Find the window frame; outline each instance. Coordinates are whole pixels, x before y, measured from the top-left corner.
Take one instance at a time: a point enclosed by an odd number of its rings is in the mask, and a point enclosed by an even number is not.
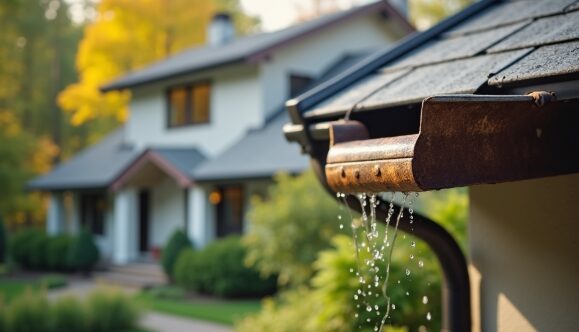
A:
[[[165,112],[166,128],[169,129],[206,125],[211,123],[212,93],[213,82],[209,79],[203,79],[184,84],[180,84],[169,86],[165,91]],[[207,85],[209,88],[209,96],[207,113],[207,120],[202,122],[193,122],[193,111],[192,104],[193,89],[199,85]],[[172,90],[185,89],[186,94],[185,97],[185,115],[186,119],[184,124],[172,124],[171,121],[172,116],[171,97]]]

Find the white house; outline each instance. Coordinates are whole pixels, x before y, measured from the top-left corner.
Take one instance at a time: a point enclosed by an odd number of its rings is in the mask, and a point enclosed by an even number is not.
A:
[[[388,2],[381,1],[323,17],[279,31],[235,39],[229,17],[223,14],[217,15],[208,30],[209,45],[188,50],[118,79],[103,87],[103,91],[130,89],[132,93],[131,114],[126,124],[96,145],[85,150],[47,174],[29,182],[29,188],[51,192],[47,226],[48,233],[73,232],[83,225],[93,231],[104,256],[119,265],[139,259],[163,246],[172,232],[178,228],[184,229],[197,246],[203,246],[214,238],[244,231],[245,224],[244,215],[248,199],[251,195],[264,193],[272,175],[278,171],[299,172],[307,168],[307,159],[299,156],[295,147],[285,142],[280,127],[287,121],[282,105],[287,98],[338,73],[360,58],[358,54],[389,45],[414,30],[411,26]],[[249,155],[246,151],[260,151],[260,154]]]

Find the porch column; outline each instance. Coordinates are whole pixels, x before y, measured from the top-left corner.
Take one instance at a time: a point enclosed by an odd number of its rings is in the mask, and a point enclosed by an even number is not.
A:
[[[135,201],[135,197],[136,193],[134,189],[124,189],[115,193],[114,201],[113,240],[113,248],[112,259],[115,264],[124,264],[129,262],[135,255],[136,250],[134,241],[136,224]]]
[[[209,242],[208,235],[209,232],[207,222],[207,202],[205,190],[199,186],[189,189],[189,202],[188,206],[189,210],[188,214],[189,218],[187,233],[190,239],[192,240],[195,247],[200,248],[204,247]]]
[[[48,211],[47,215],[46,226],[46,230],[47,234],[52,235],[61,234],[64,228],[64,210],[63,193],[59,192],[51,192],[50,194]]]

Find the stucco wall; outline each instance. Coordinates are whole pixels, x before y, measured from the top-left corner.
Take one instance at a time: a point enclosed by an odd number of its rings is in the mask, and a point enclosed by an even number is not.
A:
[[[579,267],[577,255],[579,251],[579,175],[573,175],[495,185],[474,186],[470,191],[470,267],[473,307],[474,331],[576,331],[579,325]]]
[[[314,33],[287,47],[282,48],[274,52],[272,56],[260,66],[261,74],[261,86],[266,92],[263,97],[262,106],[267,113],[277,110],[289,96],[289,75],[293,73],[317,78],[333,64],[349,52],[358,53],[362,51],[375,50],[388,46],[392,42],[404,36],[400,28],[390,23],[386,23],[376,15],[358,17]]]
[[[261,125],[263,120],[261,105],[261,92],[255,66],[229,66],[225,68],[186,77],[178,80],[169,81],[133,90],[130,119],[127,124],[127,140],[139,147],[154,146],[196,146],[210,156],[214,156],[244,134],[249,127],[255,127]],[[167,128],[167,107],[165,93],[167,87],[206,79],[210,79],[212,83],[210,106],[210,120],[209,124],[203,124],[174,128]]]

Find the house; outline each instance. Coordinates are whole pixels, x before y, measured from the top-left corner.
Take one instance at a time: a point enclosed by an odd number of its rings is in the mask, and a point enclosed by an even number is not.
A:
[[[279,31],[235,38],[229,15],[217,14],[208,29],[208,45],[187,50],[122,77],[102,87],[103,92],[129,89],[132,94],[130,117],[125,125],[95,145],[81,152],[49,173],[29,182],[28,188],[50,192],[50,203],[46,225],[48,233],[73,232],[82,226],[90,229],[95,235],[103,255],[118,265],[134,261],[163,246],[172,232],[179,228],[184,229],[197,246],[203,246],[214,238],[242,232],[247,224],[244,215],[250,195],[263,193],[273,174],[279,171],[300,172],[308,165],[306,159],[298,157],[296,148],[285,143],[279,131],[285,120],[282,110],[284,100],[326,76],[337,74],[336,68],[351,60],[354,55],[393,43],[414,29],[388,2],[380,1],[323,17]],[[245,154],[230,157],[228,148],[238,142],[243,145]],[[268,153],[259,158],[248,157],[258,149]]]
[[[443,331],[572,331],[579,325],[579,267],[577,263],[579,220],[578,208],[579,195],[579,4],[576,0],[482,0],[428,30],[400,42],[396,47],[380,52],[329,82],[287,102],[291,123],[284,128],[288,139],[299,142],[311,155],[311,160],[330,189],[342,191],[418,191],[468,186],[470,203],[468,260],[463,254],[450,235],[433,221],[415,215],[415,224],[401,222],[401,228],[414,229],[414,234],[427,242],[438,256],[445,276]],[[381,219],[386,210],[378,210]]]

